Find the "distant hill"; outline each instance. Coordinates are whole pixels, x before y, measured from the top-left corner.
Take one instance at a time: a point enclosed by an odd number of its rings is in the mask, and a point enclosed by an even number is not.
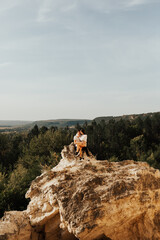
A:
[[[77,125],[77,124],[82,125],[86,122],[88,123],[92,122],[92,120],[84,119],[58,119],[56,120],[46,120],[30,122],[29,121],[0,121],[0,123],[2,122],[2,125],[0,125],[0,132],[12,132],[16,131],[17,132],[26,131],[32,129],[36,124],[40,129],[43,125],[44,126],[48,128],[52,127],[52,126],[60,128],[68,127],[67,126],[71,128]]]
[[[62,128],[67,126],[69,127],[73,127],[78,124],[82,125],[86,122],[88,123],[92,122],[92,120],[84,119],[58,119],[56,120],[51,120],[37,121],[33,122],[30,124],[25,127],[27,127],[31,128],[35,126],[36,124],[39,127],[45,126],[49,128],[53,126]]]
[[[21,126],[32,123],[32,121],[27,121],[13,120],[0,120],[0,127],[8,127]]]
[[[155,114],[160,113],[160,112],[156,112],[152,113],[152,112],[150,113],[134,114],[129,115],[115,116],[104,116],[95,118],[94,121],[96,121],[98,124],[101,120],[105,120],[105,122],[108,122],[113,119],[116,121],[118,121],[122,119],[127,120],[133,120],[139,117],[142,119],[145,119],[147,117],[151,117]]]

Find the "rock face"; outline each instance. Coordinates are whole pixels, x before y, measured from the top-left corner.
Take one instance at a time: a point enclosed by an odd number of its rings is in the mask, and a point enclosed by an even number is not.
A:
[[[26,240],[31,239],[31,234],[32,228],[30,224],[28,215],[27,215],[26,211],[21,212],[15,211],[11,211],[13,212],[6,212],[4,216],[0,221],[0,240],[6,240],[4,239],[15,240]]]
[[[17,240],[72,240],[76,239],[85,240],[101,240],[105,239],[118,240],[160,240],[160,172],[150,167],[145,163],[128,160],[121,162],[96,161],[93,156],[89,157],[85,156],[84,160],[80,160],[74,156],[74,147],[72,144],[62,150],[62,159],[58,165],[51,170],[44,173],[33,181],[30,188],[26,194],[26,197],[31,199],[26,211],[6,213],[0,224],[0,239]]]

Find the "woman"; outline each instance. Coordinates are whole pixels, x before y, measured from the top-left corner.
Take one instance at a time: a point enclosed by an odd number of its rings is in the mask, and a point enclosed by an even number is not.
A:
[[[73,137],[75,138],[73,138],[76,149],[76,154],[77,152],[77,143],[80,142],[80,137],[81,135],[80,130],[78,130],[76,135]]]
[[[81,136],[79,137],[80,141],[76,143],[77,147],[77,153],[76,151],[77,155],[75,156],[79,156],[79,154],[81,159],[82,157],[82,148],[87,146],[87,134],[86,136],[85,131],[86,130],[82,129],[80,131]]]

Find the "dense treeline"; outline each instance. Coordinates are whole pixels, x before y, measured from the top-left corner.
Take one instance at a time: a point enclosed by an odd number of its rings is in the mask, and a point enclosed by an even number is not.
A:
[[[60,153],[64,145],[68,145],[72,141],[77,129],[82,126],[77,125],[74,130],[69,128],[59,129],[53,126],[49,129],[45,127],[38,128],[36,124],[33,129],[29,132],[22,133],[0,134],[0,213],[2,217],[4,211],[9,210],[23,210],[26,206],[28,202],[25,198],[25,194],[32,180],[43,171],[56,165],[60,159]],[[148,117],[148,115],[145,119],[137,118],[131,121],[127,120],[118,120],[120,121],[110,120],[107,124],[103,119],[99,124],[94,121],[90,124],[85,123],[83,127],[88,135],[88,146],[92,153],[99,159],[107,159],[110,161],[121,161],[125,159],[132,159],[136,161],[146,161],[152,166],[160,169],[160,114],[158,113]]]

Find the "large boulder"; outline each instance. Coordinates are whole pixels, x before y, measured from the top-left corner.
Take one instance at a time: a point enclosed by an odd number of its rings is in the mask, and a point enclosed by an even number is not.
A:
[[[75,157],[74,152],[73,145],[64,148],[62,152],[62,159],[56,167],[44,173],[33,181],[30,188],[25,196],[31,200],[25,212],[26,217],[29,221],[31,228],[31,234],[24,240],[36,240],[40,239],[49,240],[70,240],[74,239],[87,240],[99,239],[126,240],[160,240],[160,172],[152,168],[146,163],[140,162],[136,162],[129,160],[118,162],[98,161],[91,156],[89,157],[85,155],[83,161]],[[7,239],[12,240],[11,235],[7,235]],[[25,239],[21,237],[14,240],[18,239]]]

